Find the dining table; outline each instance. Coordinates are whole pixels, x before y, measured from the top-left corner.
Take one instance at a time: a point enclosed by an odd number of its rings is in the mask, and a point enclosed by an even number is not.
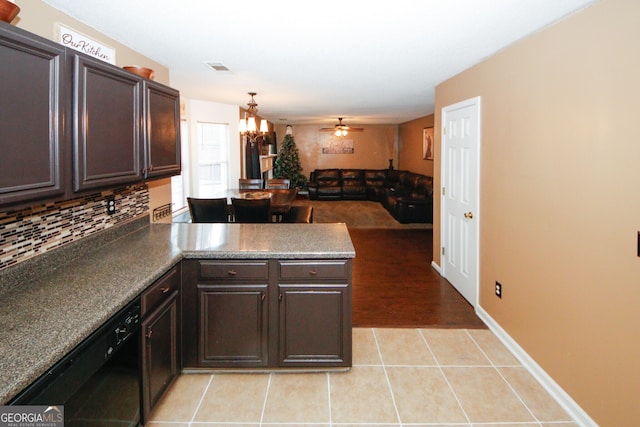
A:
[[[293,203],[296,199],[298,190],[297,188],[289,189],[240,189],[235,188],[222,191],[215,194],[211,197],[218,198],[226,197],[228,204],[231,210],[231,198],[260,199],[269,198],[271,202],[271,213],[279,218],[288,213]]]

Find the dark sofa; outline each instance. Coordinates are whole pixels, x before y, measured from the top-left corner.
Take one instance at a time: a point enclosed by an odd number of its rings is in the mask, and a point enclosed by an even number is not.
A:
[[[432,177],[403,170],[387,169],[317,169],[311,173],[308,187],[310,200],[367,200],[380,202],[400,223],[433,223],[433,181]]]

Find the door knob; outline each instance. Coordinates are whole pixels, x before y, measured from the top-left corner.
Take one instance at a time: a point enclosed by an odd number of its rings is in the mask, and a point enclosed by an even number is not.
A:
[[[473,213],[471,212],[466,212],[468,213],[464,213],[464,217],[468,219],[472,219],[473,217]]]

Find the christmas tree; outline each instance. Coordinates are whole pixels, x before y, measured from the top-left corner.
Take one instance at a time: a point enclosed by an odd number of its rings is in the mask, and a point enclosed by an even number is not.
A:
[[[299,158],[299,152],[292,135],[286,134],[284,138],[279,152],[275,161],[274,170],[274,178],[289,179],[290,181],[290,188],[297,188],[305,190],[307,185],[307,177],[302,173],[302,169]]]

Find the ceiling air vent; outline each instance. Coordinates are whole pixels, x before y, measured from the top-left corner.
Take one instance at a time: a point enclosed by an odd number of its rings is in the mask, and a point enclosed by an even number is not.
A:
[[[229,72],[230,70],[223,64],[219,62],[205,62],[205,66],[206,64],[207,66],[215,71],[224,71]]]

